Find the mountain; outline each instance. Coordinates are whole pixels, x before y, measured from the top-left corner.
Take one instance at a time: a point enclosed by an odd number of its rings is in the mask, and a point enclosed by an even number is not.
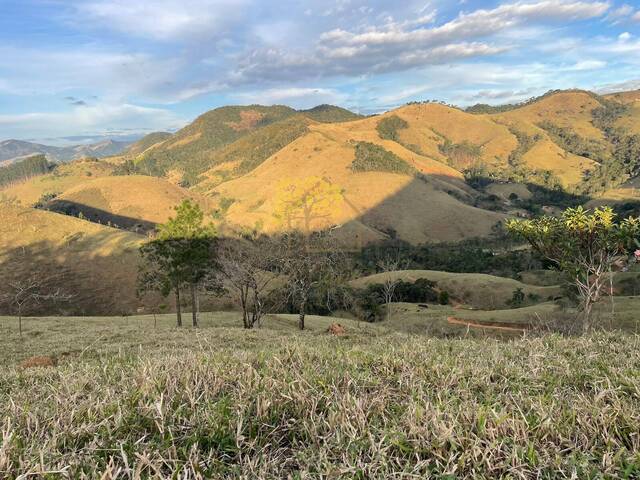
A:
[[[122,155],[97,164],[108,165],[111,170],[99,170],[89,162],[64,175],[62,170],[6,188],[4,192],[28,205],[47,195],[57,197],[51,205],[66,212],[72,204],[84,205],[100,221],[124,217],[151,225],[166,218],[183,194],[198,195],[215,214],[220,230],[229,234],[248,229],[273,232],[295,226],[316,229],[333,227],[353,246],[388,238],[398,238],[414,243],[455,240],[489,235],[498,222],[512,215],[526,215],[551,206],[560,208],[590,201],[619,204],[637,201],[635,182],[640,169],[640,138],[632,128],[639,123],[638,91],[604,96],[581,90],[554,91],[516,106],[462,109],[434,102],[412,103],[380,115],[363,117],[330,104],[300,111],[284,106],[229,106],[207,112],[175,134],[156,132],[131,145]],[[297,195],[309,185],[327,193],[332,209],[302,221],[302,214],[283,210],[287,195]],[[163,177],[161,181],[142,180],[150,176]],[[180,195],[164,193],[180,187]]]
[[[281,139],[287,137],[291,140],[296,138],[303,125],[311,121],[325,123],[342,122],[357,119],[362,117],[345,109],[330,105],[321,105],[311,109],[298,111],[286,106],[269,106],[252,105],[248,106],[232,106],[217,108],[202,115],[189,125],[170,137],[163,137],[162,143],[157,143],[147,150],[135,160],[139,173],[158,175],[169,175],[185,184],[194,185],[201,181],[200,176],[212,167],[222,163],[221,159],[229,156],[219,153],[222,149],[247,136],[267,128],[274,123],[282,126],[271,128],[270,134],[262,135],[270,145],[278,144],[282,149],[283,143],[270,141],[268,137],[276,132],[290,130],[290,133],[275,134]],[[293,116],[299,120],[290,120]],[[254,148],[254,142],[248,148]]]
[[[0,267],[14,275],[23,275],[29,269],[67,272],[83,295],[79,305],[88,312],[112,312],[119,307],[129,311],[137,305],[134,295],[138,243],[145,238],[134,232],[146,232],[173,214],[173,207],[187,197],[201,205],[222,236],[233,236],[253,231],[268,234],[294,228],[317,230],[331,228],[342,244],[354,250],[379,241],[401,240],[412,244],[450,242],[491,236],[503,219],[557,211],[572,205],[613,205],[624,213],[640,207],[640,91],[601,96],[584,90],[555,91],[519,105],[466,110],[438,103],[412,103],[377,116],[361,117],[338,107],[322,106],[300,112],[288,107],[240,106],[224,107],[207,112],[175,134],[159,132],[148,135],[113,157],[99,160],[82,159],[33,172],[0,188],[0,217],[10,228],[0,231]],[[32,143],[3,142],[7,153],[23,155],[33,151]],[[117,305],[108,291],[119,288]]]
[[[83,145],[77,145],[66,147],[58,147],[17,140],[6,140],[0,142],[0,164],[6,164],[11,163],[18,159],[37,154],[44,154],[50,162],[66,162],[88,156],[102,158],[118,154],[128,147],[131,143],[108,139],[96,143]]]

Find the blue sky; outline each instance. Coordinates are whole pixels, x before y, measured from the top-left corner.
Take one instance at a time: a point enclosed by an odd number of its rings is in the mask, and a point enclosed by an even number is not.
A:
[[[640,88],[640,1],[550,0],[496,1],[486,0],[392,0],[309,0],[0,0],[0,139],[15,138],[64,143],[66,137],[111,137],[179,128],[206,110],[228,104],[287,104],[300,109],[331,102],[363,113],[383,111],[413,100],[439,99],[462,106],[480,102],[496,104],[519,101],[555,88],[584,88],[605,91]]]

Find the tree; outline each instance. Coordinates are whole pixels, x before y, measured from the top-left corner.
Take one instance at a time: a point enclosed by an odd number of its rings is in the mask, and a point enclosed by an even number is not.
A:
[[[305,235],[298,231],[284,234],[280,240],[280,265],[281,271],[286,279],[289,297],[297,307],[299,318],[298,327],[304,331],[308,303],[312,290],[321,285],[329,283],[328,279],[336,277],[340,260],[340,256],[335,244],[330,235],[326,233],[319,233],[312,235]]]
[[[246,236],[240,239],[228,239],[222,242],[219,251],[220,272],[227,283],[237,294],[238,301],[243,313],[243,328],[250,329],[259,324],[264,313],[264,298],[271,283],[279,276],[274,272],[276,257],[276,250],[273,240],[265,236],[257,237]]]
[[[26,278],[7,282],[10,291],[0,298],[1,302],[9,306],[13,313],[18,316],[19,332],[21,338],[23,332],[22,323],[22,319],[23,315],[46,302],[56,303],[57,302],[66,302],[72,299],[74,295],[64,292],[57,284],[61,283],[59,277],[51,276],[44,276],[40,273],[34,273]]]
[[[276,205],[274,216],[286,224],[287,229],[301,228],[306,235],[312,231],[312,223],[319,220],[330,219],[336,216],[342,196],[340,188],[319,177],[313,176],[294,180],[283,180],[279,185],[275,200]]]
[[[384,259],[379,261],[377,265],[379,271],[384,274],[382,283],[381,283],[383,295],[386,307],[386,319],[388,322],[391,318],[391,304],[394,300],[396,288],[400,284],[401,280],[400,278],[393,275],[393,272],[396,272],[405,268],[405,264],[401,261],[399,253],[395,258],[388,256]]]
[[[565,273],[577,290],[580,301],[579,308],[583,331],[589,330],[592,326],[591,314],[593,306],[601,298],[606,286],[606,279],[621,256],[626,255],[640,234],[640,218],[629,217],[617,223],[613,210],[609,207],[596,208],[593,212],[578,207],[565,210],[560,217],[545,216],[531,220],[509,220],[506,226],[511,233],[529,242],[534,250],[550,261],[559,269]]]
[[[181,288],[186,284],[191,291],[192,314],[192,325],[197,328],[199,321],[199,301],[198,292],[206,277],[216,265],[214,243],[216,232],[211,224],[203,224],[204,214],[197,204],[187,199],[175,208],[177,215],[158,227],[157,237],[141,247],[140,252],[143,260],[139,274],[139,291],[158,291],[165,297],[173,290],[176,300],[177,327],[182,326],[181,298]]]

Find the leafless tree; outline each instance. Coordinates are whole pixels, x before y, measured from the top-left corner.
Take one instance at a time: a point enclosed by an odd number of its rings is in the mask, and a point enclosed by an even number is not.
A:
[[[393,273],[406,268],[406,262],[403,262],[398,255],[394,257],[388,256],[378,262],[377,265],[379,272],[383,273],[382,290],[386,307],[386,319],[388,322],[391,318],[391,304],[395,297],[395,291],[398,285],[401,281],[401,278],[393,275]]]
[[[258,238],[228,239],[220,242],[218,255],[219,269],[225,284],[236,292],[243,315],[243,327],[249,329],[258,326],[264,314],[265,304],[265,297],[278,275],[274,268],[276,250],[273,241],[264,235]]]
[[[34,273],[25,278],[13,280],[7,283],[8,288],[8,292],[0,297],[0,303],[8,306],[11,312],[18,316],[19,333],[21,337],[23,332],[22,321],[23,315],[33,310],[46,303],[51,304],[70,301],[75,295],[64,292],[60,285],[62,278],[57,276],[43,276],[42,274]]]
[[[280,240],[280,255],[279,265],[287,283],[287,288],[290,300],[297,306],[299,318],[298,325],[300,330],[304,330],[308,304],[312,290],[324,283],[328,283],[332,277],[336,276],[340,268],[340,260],[342,256],[332,236],[327,233],[317,233],[309,235],[305,235],[299,232],[293,232],[282,236]]]

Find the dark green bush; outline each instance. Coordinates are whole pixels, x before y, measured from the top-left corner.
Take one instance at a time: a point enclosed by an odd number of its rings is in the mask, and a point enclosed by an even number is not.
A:
[[[395,154],[378,145],[368,142],[357,142],[355,149],[355,158],[351,166],[352,171],[357,172],[377,171],[382,172],[388,172],[409,175],[415,175],[416,169]]]

